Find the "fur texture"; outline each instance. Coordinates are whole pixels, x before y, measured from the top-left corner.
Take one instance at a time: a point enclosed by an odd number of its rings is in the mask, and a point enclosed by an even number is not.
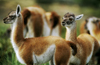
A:
[[[18,61],[23,64],[30,65],[37,64],[41,64],[46,62],[50,60],[53,61],[51,64],[58,65],[69,65],[69,60],[72,54],[72,49],[75,50],[73,49],[77,49],[75,44],[72,42],[64,40],[63,38],[51,36],[46,37],[42,37],[30,38],[24,39],[23,34],[24,21],[23,18],[22,14],[20,13],[21,9],[20,11],[21,8],[20,5],[18,5],[16,11],[12,12],[8,15],[10,15],[10,18],[9,16],[4,19],[4,23],[12,23],[13,25],[11,35],[11,42],[17,57]],[[77,51],[76,50],[75,54],[72,55],[75,55]],[[16,16],[14,19],[13,16]],[[9,20],[10,19],[12,20]]]

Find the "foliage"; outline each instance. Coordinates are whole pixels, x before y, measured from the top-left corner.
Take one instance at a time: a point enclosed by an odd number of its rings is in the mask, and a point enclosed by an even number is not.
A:
[[[99,8],[100,6],[100,0],[80,0],[79,4],[83,6],[88,6],[96,8]]]
[[[100,7],[100,0],[36,0],[37,3],[42,3],[43,5],[43,3],[47,4],[51,4],[55,2],[57,2],[61,4],[61,3],[64,4],[72,4],[70,5],[74,4],[77,4],[81,6],[87,6],[91,7],[98,8]]]

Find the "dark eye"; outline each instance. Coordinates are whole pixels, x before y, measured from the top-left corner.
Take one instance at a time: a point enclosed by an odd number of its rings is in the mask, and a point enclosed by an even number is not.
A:
[[[8,16],[12,19],[14,19],[16,17],[14,16]]]
[[[74,19],[70,18],[68,19],[71,21]]]

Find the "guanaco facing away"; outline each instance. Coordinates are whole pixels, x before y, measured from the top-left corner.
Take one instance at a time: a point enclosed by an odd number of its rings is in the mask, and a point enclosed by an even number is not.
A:
[[[42,8],[38,6],[29,6],[31,7],[27,7],[23,9],[21,13],[23,16],[24,20],[24,24],[26,27],[24,31],[25,34],[26,32],[26,38],[40,37],[43,36],[49,36],[51,33],[51,29],[49,21],[47,21],[45,14],[45,10]]]
[[[80,33],[87,33],[90,34],[91,36],[90,31],[88,30],[87,24],[88,22],[91,21],[91,23],[96,24],[97,28],[99,28],[100,24],[99,21],[100,19],[96,17],[90,17],[84,20],[86,20],[81,23],[81,25],[80,25]],[[98,25],[96,24],[97,21]],[[91,27],[91,26],[88,26]],[[91,24],[90,24],[91,25]]]
[[[59,37],[50,36],[46,37],[42,37],[30,38],[24,39],[23,36],[23,18],[21,12],[20,14],[21,9],[20,5],[18,5],[16,11],[12,11],[8,16],[9,17],[4,18],[4,23],[8,24],[12,24],[13,25],[11,35],[11,42],[17,57],[18,61],[23,64],[29,65],[40,64],[44,63],[48,61],[50,61],[50,64],[53,65],[69,65],[69,60],[72,54],[75,55],[77,51],[76,45],[73,42],[67,41]],[[74,52],[75,53],[72,53],[72,50],[73,48]],[[71,46],[72,48],[71,50]]]
[[[89,64],[89,62],[92,57],[93,55],[94,57],[94,55],[98,49],[99,48],[99,44],[96,39],[88,34],[82,34],[77,37],[76,34],[76,22],[74,21],[79,20],[83,17],[83,14],[76,16],[72,13],[66,13],[63,18],[62,25],[66,27],[67,32],[65,33],[67,34],[65,39],[70,41],[74,41],[72,42],[76,43],[77,48],[77,52],[75,56],[72,56],[70,60],[71,62],[70,63],[78,65],[86,65],[88,62]]]
[[[88,31],[89,29],[90,35],[91,35],[97,39],[99,43],[100,46],[100,19],[96,17],[91,17],[87,19],[86,20],[86,26]]]
[[[46,12],[45,14],[47,19],[50,23],[51,29],[51,35],[54,36],[61,36],[61,24],[60,17],[56,12],[52,11],[53,12]]]

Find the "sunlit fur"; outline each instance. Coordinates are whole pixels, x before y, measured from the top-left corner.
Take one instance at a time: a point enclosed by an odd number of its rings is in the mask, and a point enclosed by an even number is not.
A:
[[[95,17],[92,17],[87,19],[87,24],[86,24],[88,31],[89,29],[90,35],[91,35],[97,39],[99,43],[100,46],[100,19]]]
[[[4,23],[7,23],[5,24],[12,22],[13,28],[12,26],[11,37],[11,42],[17,57],[18,61],[23,64],[29,65],[33,65],[36,64],[36,65],[44,63],[51,60],[51,64],[54,65],[69,65],[69,60],[72,54],[72,49],[76,51],[73,52],[76,52],[72,55],[75,55],[77,51],[75,50],[77,50],[76,46],[73,42],[67,41],[62,38],[53,36],[43,37],[30,38],[24,39],[23,34],[23,30],[24,24],[23,24],[24,22],[22,14],[20,13],[20,9],[21,9],[20,5],[18,5],[15,13],[18,12],[18,14],[16,14],[16,18],[11,20],[12,21],[6,21],[9,20],[9,14],[8,17],[4,18]],[[10,15],[13,15],[14,13],[12,14],[11,12]]]
[[[51,32],[52,30],[51,35],[54,36],[61,36],[61,24],[60,17],[56,12],[52,11],[53,12],[46,12],[46,17],[47,19],[50,23],[50,25],[52,29]]]
[[[77,52],[75,56],[72,56],[70,60],[71,62],[70,63],[78,65],[87,65],[85,64],[89,63],[90,60],[93,56],[94,58],[94,56],[97,51],[99,47],[99,44],[97,40],[93,37],[88,34],[80,34],[77,38],[76,31],[76,24],[75,20],[77,20],[78,18],[78,20],[82,18],[83,15],[75,16],[75,15],[71,13],[66,13],[68,14],[65,14],[63,18],[62,25],[66,27],[67,32],[65,33],[67,34],[65,39],[70,41],[74,41],[72,42],[76,43],[77,48]]]

